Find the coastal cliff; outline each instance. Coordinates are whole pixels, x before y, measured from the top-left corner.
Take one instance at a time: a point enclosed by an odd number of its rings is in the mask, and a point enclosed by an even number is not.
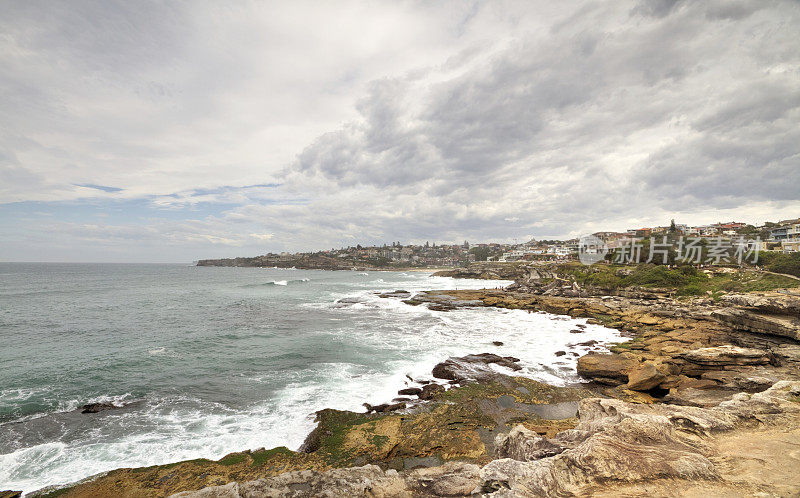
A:
[[[316,414],[317,426],[299,452],[281,448],[233,453],[218,461],[198,460],[138,469],[119,469],[68,488],[44,491],[37,496],[145,496],[218,497],[315,496],[595,496],[700,494],[733,496],[794,495],[800,490],[794,478],[800,466],[796,450],[800,440],[800,284],[754,272],[714,271],[663,285],[662,280],[643,281],[639,273],[653,269],[599,269],[529,267],[509,290],[428,291],[414,295],[388,293],[383,297],[443,311],[486,306],[579,317],[620,330],[630,339],[603,352],[595,351],[578,358],[578,373],[590,382],[579,387],[554,387],[514,375],[516,359],[488,353],[445,359],[432,370],[437,382],[398,391],[399,397],[381,406],[367,406],[366,413],[323,410]],[[692,284],[700,286],[701,295],[681,291]],[[578,342],[583,332],[578,327],[573,332]]]

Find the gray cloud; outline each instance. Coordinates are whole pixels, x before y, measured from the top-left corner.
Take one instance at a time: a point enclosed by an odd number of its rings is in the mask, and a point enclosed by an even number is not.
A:
[[[71,6],[29,3],[6,5],[2,22],[0,107],[12,125],[0,130],[0,195],[8,202],[101,198],[148,199],[157,207],[175,210],[211,205],[198,216],[187,210],[183,220],[63,224],[62,237],[76,244],[142,239],[185,251],[189,257],[220,256],[225,247],[248,251],[312,249],[359,242],[502,239],[571,235],[586,231],[662,222],[674,217],[690,222],[715,221],[721,215],[752,221],[784,217],[800,209],[800,4],[790,1],[743,0],[540,3],[509,1],[496,2],[293,4],[161,4],[79,3]],[[114,186],[125,190],[111,194],[73,185]]]

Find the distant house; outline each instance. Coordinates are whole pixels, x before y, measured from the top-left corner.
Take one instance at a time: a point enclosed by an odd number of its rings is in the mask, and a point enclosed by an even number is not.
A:
[[[650,228],[638,228],[640,229],[636,229],[628,230],[628,234],[634,237],[639,238],[643,238],[650,237],[652,233],[652,229]]]
[[[800,223],[794,223],[794,224],[787,226],[785,232],[785,237],[781,241],[781,248],[783,252],[800,252]]]

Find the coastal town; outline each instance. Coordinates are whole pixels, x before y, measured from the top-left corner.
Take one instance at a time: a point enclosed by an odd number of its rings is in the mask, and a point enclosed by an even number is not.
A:
[[[417,267],[421,268],[462,267],[479,261],[511,262],[522,261],[561,261],[577,259],[582,239],[573,238],[565,240],[541,240],[531,239],[523,243],[474,243],[440,244],[428,242],[421,244],[403,244],[399,242],[369,246],[360,245],[319,251],[291,253],[268,253],[262,256],[198,261],[199,266],[215,266],[314,267],[328,269]],[[650,240],[681,239],[700,241],[704,245],[714,244],[727,247],[742,246],[749,253],[771,252],[788,253],[800,252],[800,218],[754,225],[741,222],[719,222],[705,225],[691,226],[673,221],[663,226],[631,228],[623,232],[599,231],[592,234],[610,252],[621,252]]]

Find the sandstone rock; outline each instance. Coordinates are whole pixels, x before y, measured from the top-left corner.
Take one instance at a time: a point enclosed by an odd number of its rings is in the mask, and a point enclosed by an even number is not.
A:
[[[20,498],[22,495],[22,491],[4,490],[5,491],[0,491],[0,498]]]
[[[600,354],[590,353],[579,358],[577,364],[577,370],[578,374],[585,378],[604,379],[613,379],[619,385],[628,381],[628,371],[639,363],[636,359],[626,357],[622,355],[612,354]]]
[[[469,496],[480,483],[480,469],[477,465],[459,462],[449,462],[444,465],[437,467],[418,469],[402,474],[392,469],[385,471],[374,465],[330,470],[322,472],[309,470],[289,472],[273,477],[238,483],[234,482],[221,486],[214,486],[195,491],[190,491],[174,494],[171,498],[268,498],[315,497],[342,498],[346,497],[409,498],[416,496]]]
[[[764,365],[769,363],[770,359],[767,353],[762,350],[750,348],[745,348],[729,345],[695,349],[684,353],[679,356],[690,362],[704,366],[716,367],[725,366]]]
[[[783,315],[769,315],[761,314],[741,309],[725,308],[712,312],[712,317],[739,330],[755,333],[789,338],[800,342],[800,319],[795,316]]]
[[[663,401],[676,405],[708,408],[716,406],[728,399],[737,392],[735,390],[709,389],[697,388],[687,386],[670,389],[668,394],[664,396]]]
[[[708,458],[713,449],[701,438],[712,432],[730,430],[740,423],[752,421],[771,422],[791,413],[794,418],[800,411],[800,404],[794,401],[800,393],[800,382],[781,381],[766,391],[752,395],[738,394],[714,408],[679,407],[667,405],[638,405],[615,400],[593,398],[582,401],[579,412],[580,423],[574,430],[562,432],[551,442],[565,450],[548,458],[537,459],[539,447],[531,444],[531,453],[525,453],[525,442],[530,440],[522,430],[498,442],[498,446],[515,448],[515,458],[505,458],[492,461],[481,469],[482,491],[497,492],[497,496],[562,496],[587,495],[586,489],[612,481],[619,483],[648,482],[655,478],[678,479],[714,479],[719,475],[712,460]]]
[[[796,294],[780,293],[770,292],[772,293],[732,294],[726,295],[721,297],[721,301],[730,305],[748,308],[771,314],[783,314],[792,315],[800,317],[800,295]]]
[[[405,479],[414,496],[470,496],[473,490],[477,488],[480,482],[480,467],[473,464],[458,462],[449,462],[442,466],[414,470],[408,473]]]
[[[513,428],[508,434],[502,434],[497,436],[495,443],[495,455],[499,458],[512,458],[516,460],[524,461],[535,460],[555,455],[564,451],[565,447],[537,434],[525,428],[524,426],[518,425]]]
[[[780,362],[786,364],[797,367],[800,366],[800,345],[790,344],[784,344],[786,345],[781,345],[772,349],[773,354],[778,358]]]
[[[626,388],[638,391],[647,391],[656,387],[667,378],[667,374],[654,363],[651,361],[646,361],[631,369],[628,374],[628,382]]]

